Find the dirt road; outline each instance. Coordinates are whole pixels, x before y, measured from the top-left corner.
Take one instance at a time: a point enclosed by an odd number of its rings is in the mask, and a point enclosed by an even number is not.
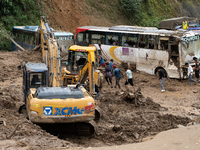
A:
[[[18,109],[21,104],[23,104],[22,81],[22,71],[17,71],[17,66],[24,63],[25,59],[31,62],[41,62],[41,53],[37,51],[27,51],[25,52],[0,52],[0,64],[1,70],[0,75],[0,134],[1,144],[7,143],[6,146],[13,148],[51,149],[59,147],[67,148],[80,147],[84,148],[91,147],[116,146],[118,145],[136,143],[150,139],[160,132],[176,128],[181,125],[185,126],[190,122],[194,121],[198,122],[200,105],[199,100],[199,95],[198,93],[200,89],[199,84],[191,87],[190,88],[188,80],[180,81],[173,79],[171,81],[167,80],[164,84],[167,92],[161,93],[161,89],[158,78],[154,76],[144,74],[140,72],[133,72],[134,82],[136,88],[140,87],[142,93],[146,98],[147,101],[138,106],[134,103],[123,99],[121,94],[123,89],[117,89],[108,87],[106,83],[105,83],[100,95],[99,99],[102,112],[100,121],[97,124],[97,129],[96,134],[90,137],[76,135],[63,133],[49,133],[24,118],[24,116],[18,113]],[[121,79],[120,83],[124,89],[125,78]],[[1,119],[5,120],[6,124],[1,123]],[[12,136],[12,134],[15,129],[17,130]],[[15,127],[20,124],[18,128]]]

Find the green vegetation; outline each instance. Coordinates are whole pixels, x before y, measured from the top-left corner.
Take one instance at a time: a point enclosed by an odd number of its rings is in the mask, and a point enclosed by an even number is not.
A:
[[[141,26],[153,26],[158,27],[161,20],[172,17],[176,16],[176,12],[174,11],[172,6],[169,0],[118,0],[118,1],[120,4],[122,11],[130,21],[132,23],[130,24],[135,24]]]
[[[160,21],[166,19],[174,17],[183,16],[187,16],[200,18],[200,1],[198,0],[111,0],[113,1],[105,0],[96,0],[98,1],[90,0],[86,0],[90,6],[101,12],[102,16],[104,16],[108,19],[110,19],[113,23],[117,23],[117,20],[123,20],[124,24],[130,25],[147,26],[152,26],[159,27],[159,25]]]
[[[41,8],[42,4],[42,0],[1,0],[0,3],[0,20],[1,18],[0,26],[6,30],[9,34],[11,31],[13,26],[33,25],[39,25],[40,23],[40,16],[42,15]],[[0,50],[8,50],[12,49],[10,47],[11,45],[10,40],[9,40],[5,37],[1,31],[0,32],[0,41],[1,39],[0,46]]]

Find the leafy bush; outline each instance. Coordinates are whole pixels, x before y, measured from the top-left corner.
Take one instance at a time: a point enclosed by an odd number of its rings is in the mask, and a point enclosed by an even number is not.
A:
[[[140,20],[141,16],[140,11],[141,13],[141,4],[142,0],[118,0],[118,2],[119,2],[125,16],[129,19],[130,19],[131,23],[132,21],[134,22],[138,22],[136,21]]]

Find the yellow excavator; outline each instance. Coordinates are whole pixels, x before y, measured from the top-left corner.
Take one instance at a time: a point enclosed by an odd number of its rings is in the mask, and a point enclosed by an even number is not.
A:
[[[24,101],[28,118],[33,122],[48,127],[52,130],[56,130],[69,131],[74,130],[78,132],[78,134],[89,134],[94,133],[94,128],[90,122],[95,119],[95,102],[93,98],[81,84],[71,85],[63,86],[63,82],[61,65],[60,58],[60,51],[57,42],[51,29],[43,16],[41,18],[40,32],[41,34],[41,43],[43,63],[33,63],[25,62],[25,65],[23,67],[23,85]],[[19,110],[20,111],[24,110],[22,106]],[[56,124],[56,128],[51,126]],[[22,69],[20,65],[18,69]],[[94,63],[91,64],[94,65]],[[99,119],[99,113],[98,116]]]
[[[62,70],[67,74],[63,76],[64,85],[71,84],[78,84],[78,83],[83,84],[86,82],[88,83],[87,90],[92,94],[96,92],[94,90],[95,84],[99,86],[100,89],[102,86],[103,78],[103,74],[97,68],[97,59],[96,54],[97,56],[96,47],[94,46],[82,46],[74,45],[70,47],[69,46],[68,57],[68,61],[66,65],[66,69]]]

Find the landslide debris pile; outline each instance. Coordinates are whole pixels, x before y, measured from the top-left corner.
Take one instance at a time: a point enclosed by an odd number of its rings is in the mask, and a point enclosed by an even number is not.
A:
[[[175,128],[180,124],[185,126],[192,121],[188,118],[179,117],[167,114],[162,114],[162,112],[166,112],[168,110],[165,108],[160,106],[160,104],[155,103],[150,97],[144,98],[140,90],[140,89],[135,93],[127,91],[123,92],[117,89],[104,88],[101,92],[100,98],[101,118],[98,123],[97,121],[96,128],[96,132],[94,136],[90,137],[83,137],[79,136],[62,134],[58,133],[58,138],[65,139],[71,142],[76,143],[80,146],[84,146],[86,147],[91,146],[118,145],[144,141],[142,140],[147,137],[151,137],[162,131],[163,131]]]
[[[185,125],[192,121],[189,119],[171,115],[163,115],[162,112],[166,112],[167,110],[156,103],[150,98],[144,98],[141,91],[137,90],[136,94],[129,92],[127,93],[120,90],[103,87],[99,98],[101,111],[101,117],[99,121],[96,125],[96,133],[92,136],[81,136],[64,133],[51,134],[42,129],[28,120],[21,114],[18,113],[18,109],[21,104],[23,104],[22,81],[22,71],[17,71],[17,66],[24,63],[25,59],[31,62],[41,62],[41,53],[37,51],[28,51],[24,52],[1,52],[0,59],[0,65],[2,69],[0,73],[0,140],[11,139],[25,143],[21,146],[28,146],[35,149],[52,148],[59,147],[78,146],[85,147],[94,146],[117,145],[136,142],[141,142],[146,137],[152,136],[162,131],[174,128],[176,128],[178,124]]]

